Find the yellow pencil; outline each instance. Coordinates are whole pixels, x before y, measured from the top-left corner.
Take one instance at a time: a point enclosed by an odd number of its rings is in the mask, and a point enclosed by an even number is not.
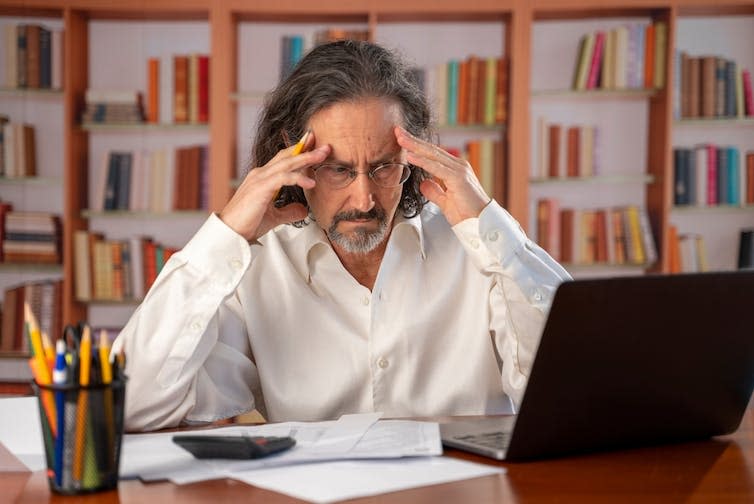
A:
[[[302,152],[304,147],[307,142],[310,135],[310,131],[308,129],[301,138],[296,144],[292,153],[292,157],[298,155]]]
[[[77,409],[73,467],[72,472],[73,480],[77,482],[81,480],[83,469],[83,459],[85,447],[85,434],[87,425],[88,396],[88,392],[84,387],[88,386],[89,382],[91,361],[91,334],[88,326],[84,326],[79,353],[79,364],[80,370],[79,383],[82,388],[79,391],[79,397]]]
[[[34,378],[38,384],[45,386],[50,385],[52,381],[51,371],[43,349],[42,336],[41,336],[38,324],[29,304],[25,301],[24,306],[24,315],[27,326],[28,324],[29,337],[32,353],[33,354],[29,362]],[[40,393],[43,405],[47,416],[49,420],[51,430],[54,436],[57,436],[57,422],[56,407],[52,395],[47,391],[40,389]]]
[[[301,154],[307,142],[310,135],[310,130],[307,130],[304,134],[295,145],[291,155],[294,156]],[[283,188],[281,187],[276,196],[274,200],[275,201],[281,197]]]

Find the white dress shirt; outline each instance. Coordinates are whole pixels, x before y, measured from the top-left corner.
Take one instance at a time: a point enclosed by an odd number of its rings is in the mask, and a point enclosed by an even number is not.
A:
[[[172,256],[116,341],[114,351],[125,350],[127,358],[126,428],[151,430],[186,422],[214,421],[256,408],[272,421],[333,419],[344,413],[381,411],[389,417],[500,413],[511,412],[522,396],[555,287],[570,276],[559,264],[525,236],[517,222],[494,201],[479,216],[451,227],[435,205],[428,204],[419,216],[409,219],[397,217],[372,291],[358,283],[342,265],[323,232],[315,223],[301,228],[281,225],[251,245],[213,214],[184,248]]]

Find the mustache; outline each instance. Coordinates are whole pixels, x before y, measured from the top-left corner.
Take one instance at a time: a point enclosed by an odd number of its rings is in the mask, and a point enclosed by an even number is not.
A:
[[[356,210],[352,210],[338,213],[333,218],[333,226],[342,221],[358,220],[363,219],[367,219],[374,220],[372,219],[382,220],[385,216],[385,212],[381,208],[375,207],[366,212]]]

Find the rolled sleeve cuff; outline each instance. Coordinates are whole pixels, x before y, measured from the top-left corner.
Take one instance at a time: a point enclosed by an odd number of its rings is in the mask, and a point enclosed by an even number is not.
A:
[[[224,223],[214,212],[205,222],[184,248],[180,252],[188,263],[202,273],[212,278],[213,282],[231,288],[235,288],[252,261],[252,246],[242,237]]]
[[[516,255],[517,251],[524,247],[528,239],[518,222],[494,200],[488,204],[477,218],[466,219],[452,227],[454,232],[478,267],[483,270],[487,270],[496,265],[505,267]]]

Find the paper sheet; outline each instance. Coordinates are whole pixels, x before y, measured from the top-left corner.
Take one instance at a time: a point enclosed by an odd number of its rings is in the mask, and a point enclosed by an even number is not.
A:
[[[123,441],[121,464],[121,477],[129,478],[138,477],[144,480],[168,479],[179,484],[229,476],[237,471],[245,471],[258,468],[334,460],[412,457],[442,454],[442,448],[437,423],[392,420],[378,422],[379,414],[343,415],[338,421],[318,422],[293,422],[255,426],[234,426],[199,431],[204,435],[291,436],[298,442],[292,449],[263,459],[247,460],[195,460],[189,453],[172,442],[173,433],[126,435]]]
[[[248,484],[285,494],[308,501],[319,503],[326,503],[431,485],[503,473],[502,468],[477,464],[447,457],[419,457],[407,459],[340,461],[262,469],[234,473],[231,477]]]
[[[46,465],[43,440],[41,430],[38,405],[36,397],[13,397],[0,399],[0,442],[23,463],[32,471],[45,469]]]

